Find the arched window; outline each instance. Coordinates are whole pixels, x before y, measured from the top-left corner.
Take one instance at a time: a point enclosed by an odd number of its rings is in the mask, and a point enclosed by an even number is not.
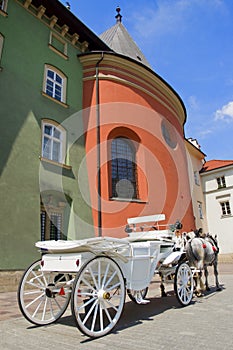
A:
[[[136,167],[135,160],[135,149],[132,143],[128,138],[118,137],[113,139],[111,145],[111,169],[112,191],[112,197],[129,199],[138,197],[137,184]]]
[[[51,121],[47,120],[43,120],[42,123],[42,157],[56,162],[63,163],[64,163],[65,152],[66,134],[64,129],[58,124],[51,120]]]
[[[66,86],[67,80],[64,74],[60,71],[54,67],[49,65],[45,65],[44,81],[43,90],[45,94],[61,102],[65,103],[66,97]]]

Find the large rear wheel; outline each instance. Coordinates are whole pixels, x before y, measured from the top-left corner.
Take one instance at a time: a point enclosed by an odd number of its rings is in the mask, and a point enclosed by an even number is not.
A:
[[[125,299],[125,285],[122,273],[116,262],[107,257],[97,257],[85,264],[77,275],[74,283],[71,302],[72,312],[75,318],[77,326],[81,332],[90,337],[95,338],[105,335],[111,331],[118,321],[123,310]]]

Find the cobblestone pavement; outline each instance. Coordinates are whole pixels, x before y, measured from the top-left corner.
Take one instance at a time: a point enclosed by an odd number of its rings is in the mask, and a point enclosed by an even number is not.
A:
[[[6,350],[20,349],[45,350],[60,349],[64,350],[73,349],[106,349],[111,350],[120,349],[167,349],[185,349],[189,350],[203,348],[214,350],[228,350],[233,348],[232,326],[233,322],[233,299],[232,295],[233,285],[233,264],[220,264],[219,269],[219,279],[223,289],[220,293],[215,291],[213,274],[211,272],[210,279],[211,291],[205,294],[203,298],[195,298],[189,306],[185,307],[180,306],[172,290],[172,285],[168,285],[170,295],[165,298],[160,298],[159,281],[155,279],[151,283],[148,296],[150,303],[146,305],[136,305],[127,298],[124,311],[113,332],[102,338],[91,340],[79,332],[72,317],[69,308],[63,317],[54,324],[49,326],[37,327],[29,323],[20,313],[15,292],[0,293],[0,348]]]

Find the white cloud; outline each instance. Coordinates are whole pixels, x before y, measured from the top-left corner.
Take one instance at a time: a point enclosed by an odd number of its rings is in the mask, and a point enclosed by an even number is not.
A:
[[[187,29],[187,27],[192,26],[192,19],[200,15],[200,10],[208,12],[223,9],[225,5],[223,0],[157,0],[155,7],[155,2],[150,0],[145,3],[145,7],[141,6],[140,11],[136,10],[132,17],[134,21],[135,29],[139,36],[145,38],[154,37],[160,37],[164,35],[177,35]]]
[[[229,122],[233,121],[233,101],[230,101],[229,103],[225,105],[220,109],[218,109],[215,113],[215,119],[216,121],[220,120],[224,121]]]
[[[198,110],[199,108],[199,104],[197,99],[196,96],[192,96],[194,95],[190,96],[188,100],[190,108],[193,110]]]

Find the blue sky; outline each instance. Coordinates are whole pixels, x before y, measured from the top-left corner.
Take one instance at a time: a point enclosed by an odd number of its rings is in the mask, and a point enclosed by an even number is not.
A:
[[[153,70],[169,83],[181,97],[187,110],[187,121],[185,125],[185,136],[197,139],[203,152],[207,155],[206,160],[215,159],[228,159],[233,160],[233,17],[233,0],[149,0],[145,1],[139,0],[101,0],[97,1],[89,0],[70,0],[71,10],[83,23],[98,35],[115,24],[116,6],[121,6],[122,22],[132,37],[145,55]],[[64,5],[66,1],[61,1]]]

